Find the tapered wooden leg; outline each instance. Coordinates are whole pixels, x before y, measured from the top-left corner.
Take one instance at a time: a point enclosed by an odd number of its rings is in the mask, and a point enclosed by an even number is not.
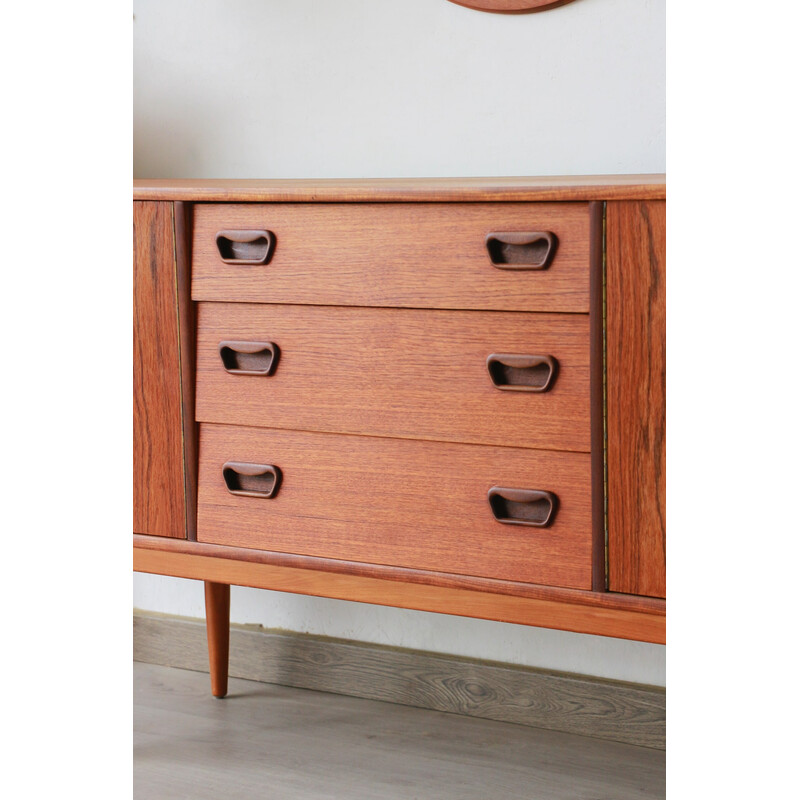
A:
[[[211,687],[213,697],[222,698],[227,694],[229,647],[230,585],[218,583],[205,581],[205,601]]]

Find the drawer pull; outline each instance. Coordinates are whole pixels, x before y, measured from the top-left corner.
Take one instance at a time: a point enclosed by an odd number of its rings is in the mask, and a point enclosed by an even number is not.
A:
[[[497,269],[514,270],[542,270],[547,268],[552,261],[557,245],[557,237],[551,232],[496,232],[486,235],[486,245],[491,262]]]
[[[224,367],[228,373],[236,375],[270,376],[276,368],[280,353],[277,344],[270,342],[254,342],[224,341],[219,343],[219,354]]]
[[[277,466],[235,462],[226,462],[223,467],[223,475],[228,491],[233,495],[262,498],[273,498],[277,493],[281,482],[282,472]]]
[[[263,230],[226,230],[216,233],[216,243],[221,260],[225,263],[230,264],[246,265],[267,264],[271,257],[275,247],[275,236],[271,231]]]
[[[549,491],[504,488],[494,486],[488,492],[488,499],[493,515],[497,521],[506,524],[512,524],[539,527],[548,527],[552,522],[557,509],[557,496]]]
[[[502,390],[530,392],[546,392],[551,388],[554,382],[558,365],[556,359],[551,356],[521,355],[509,354],[492,354],[487,359],[487,369],[495,387]]]

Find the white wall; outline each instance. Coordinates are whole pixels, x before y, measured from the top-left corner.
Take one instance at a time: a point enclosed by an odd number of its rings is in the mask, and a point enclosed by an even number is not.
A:
[[[555,10],[524,16],[485,15],[442,0],[134,0],[134,174],[138,177],[343,177],[589,174],[665,172],[665,0],[579,0]],[[231,621],[462,655],[659,685],[665,685],[665,647],[634,642],[234,587]],[[203,617],[201,584],[158,576],[135,575],[134,604],[139,609]]]
[[[134,0],[134,164],[136,177],[335,177],[521,175],[659,172],[665,171],[665,0],[579,0],[562,7],[532,15],[494,15],[471,10],[440,0]]]

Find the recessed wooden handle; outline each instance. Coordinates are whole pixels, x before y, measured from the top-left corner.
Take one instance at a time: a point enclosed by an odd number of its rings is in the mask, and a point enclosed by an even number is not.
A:
[[[269,230],[225,230],[217,233],[216,242],[220,257],[224,263],[242,265],[248,265],[265,264],[269,262],[275,247],[275,235]]]
[[[492,264],[498,269],[511,270],[543,270],[549,267],[555,254],[557,243],[557,237],[550,231],[535,231],[533,232],[494,232],[487,235],[486,240],[486,246]]]
[[[276,495],[280,486],[282,475],[281,471],[277,466],[238,462],[226,462],[223,467],[223,477],[229,492],[234,495],[269,499]]]
[[[540,393],[548,391],[554,383],[558,365],[556,359],[548,355],[540,356],[536,355],[492,354],[487,359],[487,368],[490,376],[496,388],[509,391],[536,392]]]
[[[553,521],[557,508],[558,500],[556,495],[550,491],[506,488],[494,486],[488,492],[488,498],[491,510],[496,520],[502,523],[538,527],[548,527]]]
[[[278,345],[272,342],[258,342],[224,341],[219,343],[219,354],[225,370],[231,374],[243,375],[270,376],[276,369],[280,353]]]

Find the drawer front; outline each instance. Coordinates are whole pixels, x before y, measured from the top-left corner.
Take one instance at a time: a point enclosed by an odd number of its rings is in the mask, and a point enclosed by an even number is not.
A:
[[[589,312],[589,205],[584,203],[546,203],[288,204],[197,204],[194,211],[192,299],[196,300],[499,310]],[[270,237],[250,245],[235,245],[236,231],[267,231]],[[492,246],[495,260],[527,261],[531,264],[493,264],[486,244],[489,234],[503,234]],[[251,261],[268,256],[267,264],[228,263],[229,259]],[[536,234],[534,244],[524,244],[524,234]],[[544,257],[551,260],[545,268],[533,269]],[[523,240],[504,242],[510,232]]]
[[[207,543],[583,589],[591,588],[590,455],[472,445],[210,425],[200,425],[198,540]],[[497,521],[487,498],[492,487],[549,492],[556,496],[550,526],[538,527]],[[270,498],[231,493],[254,490],[241,464],[277,467],[281,482]],[[499,516],[515,518],[529,513],[523,503],[516,503],[494,507]],[[228,481],[223,473],[229,463]]]
[[[201,303],[198,307],[198,358],[196,416],[199,421],[257,426],[579,451],[590,451],[589,328],[587,315],[237,304]],[[262,361],[237,360],[237,352],[248,350],[248,343],[276,344],[279,355],[269,374],[240,374],[249,367],[269,368],[273,353],[264,351]],[[514,357],[530,357],[529,367],[514,367]],[[230,352],[220,353],[223,342],[231,342]],[[490,373],[487,358],[498,355]]]

